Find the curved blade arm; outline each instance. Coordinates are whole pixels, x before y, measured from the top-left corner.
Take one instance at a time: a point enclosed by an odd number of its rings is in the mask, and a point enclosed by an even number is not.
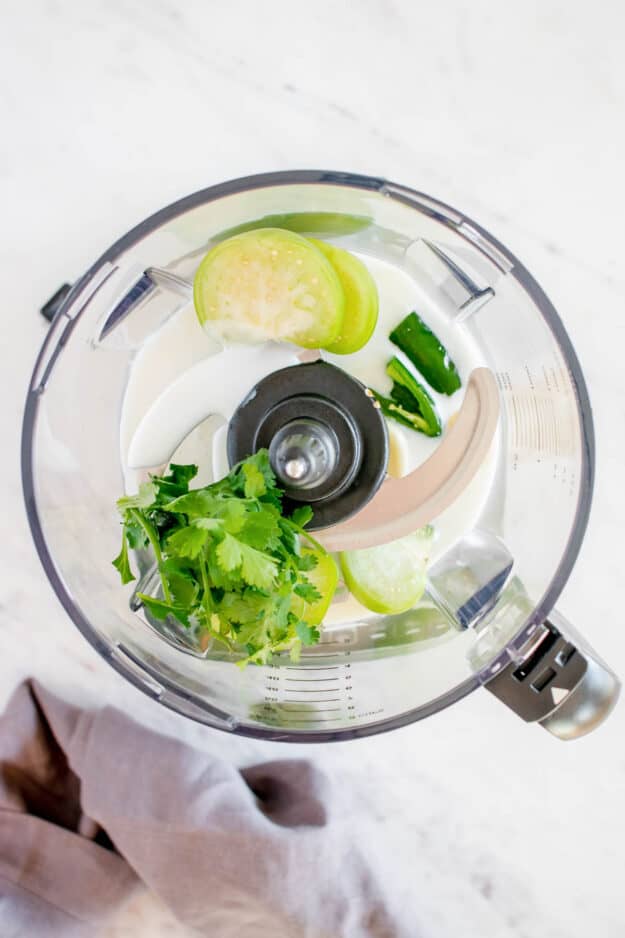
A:
[[[374,546],[399,538],[415,531],[434,520],[462,493],[485,459],[496,431],[500,412],[499,392],[493,373],[488,368],[477,368],[471,373],[462,406],[453,424],[449,427],[437,449],[428,460],[408,475],[399,479],[388,478],[370,503],[355,516],[346,521],[317,533],[317,537],[328,551],[350,550]]]

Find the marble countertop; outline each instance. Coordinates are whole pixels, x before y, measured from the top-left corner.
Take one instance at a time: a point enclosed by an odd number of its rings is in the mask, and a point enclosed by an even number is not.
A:
[[[114,239],[156,209],[187,193],[228,178],[273,169],[324,167],[386,176],[441,198],[476,218],[521,257],[554,301],[578,350],[589,384],[596,420],[598,464],[594,509],[582,553],[559,606],[621,675],[625,677],[625,624],[619,608],[623,530],[625,286],[622,251],[625,73],[622,54],[625,7],[613,2],[590,8],[579,0],[540,0],[500,5],[481,0],[420,4],[403,0],[365,0],[358,4],[193,0],[110,0],[105,5],[66,0],[36,0],[4,9],[0,62],[0,199],[4,237],[0,249],[3,290],[0,373],[4,534],[0,546],[0,705],[26,672],[76,693],[83,688],[238,762],[254,761],[283,748],[207,732],[159,709],[104,666],[63,613],[35,557],[22,508],[18,460],[21,408],[33,361],[47,327],[36,311],[64,280],[71,281]],[[365,800],[373,838],[392,863],[414,871],[416,896],[426,889],[429,906],[444,909],[437,935],[470,938],[621,938],[625,931],[622,879],[625,860],[625,706],[622,702],[604,728],[570,745],[520,721],[484,693],[475,693],[458,705],[417,725],[363,742],[316,747],[312,756]],[[106,933],[111,938],[187,934],[152,897],[143,895]]]

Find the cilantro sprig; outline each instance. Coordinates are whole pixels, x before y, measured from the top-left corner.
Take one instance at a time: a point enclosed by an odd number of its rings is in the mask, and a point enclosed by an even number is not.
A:
[[[266,664],[273,654],[287,650],[296,661],[303,645],[312,645],[319,640],[319,630],[301,617],[301,609],[323,598],[306,575],[326,552],[304,528],[313,515],[309,506],[301,506],[289,518],[282,513],[282,492],[278,487],[265,449],[235,466],[225,478],[204,488],[190,489],[189,484],[197,473],[197,466],[172,464],[165,476],[152,476],[135,495],[121,497],[117,503],[123,525],[121,553],[112,561],[124,584],[135,580],[128,550],[151,548],[160,578],[160,595],[136,594],[153,617],[162,620],[171,616],[186,628],[194,630],[200,640],[213,639],[244,655],[240,663]],[[302,552],[301,541],[307,540],[310,548]]]

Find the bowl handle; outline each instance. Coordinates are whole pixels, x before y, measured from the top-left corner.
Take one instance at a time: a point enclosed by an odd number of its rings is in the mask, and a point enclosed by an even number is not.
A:
[[[620,691],[621,683],[614,673],[563,616],[554,610],[546,621],[537,628],[511,661],[486,682],[485,687],[527,722],[537,722],[559,739],[568,740],[580,737],[592,731],[606,719],[616,704]]]

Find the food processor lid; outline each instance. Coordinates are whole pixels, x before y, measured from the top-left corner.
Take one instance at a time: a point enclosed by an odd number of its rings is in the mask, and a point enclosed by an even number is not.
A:
[[[238,180],[197,193],[155,214],[113,245],[61,300],[50,333],[37,362],[30,387],[25,411],[22,456],[23,480],[30,524],[44,566],[67,611],[99,651],[109,651],[72,600],[49,551],[39,517],[34,477],[33,441],[40,400],[64,349],[82,315],[105,284],[117,275],[116,258],[143,238],[200,205],[250,190],[293,185],[328,185],[378,193],[413,208],[465,239],[474,251],[481,252],[490,265],[516,281],[540,311],[565,360],[574,389],[582,440],[579,493],[567,545],[547,591],[534,605],[501,655],[482,664],[473,677],[465,680],[441,699],[419,709],[420,717],[458,699],[480,683],[488,685],[511,664],[511,655],[522,660],[537,626],[546,619],[573,566],[587,522],[593,474],[594,446],[591,415],[585,385],[575,354],[554,309],[530,275],[514,257],[484,230],[441,202],[385,180],[340,173],[305,171],[270,174]],[[494,432],[500,399],[489,370],[482,375],[475,373],[467,386],[466,418],[456,422],[457,438],[462,440],[446,458],[451,469],[447,476],[454,480],[454,468],[460,472],[464,461],[457,456],[461,452],[470,461],[480,462],[478,456]],[[188,294],[188,283],[182,276],[148,265],[130,283],[122,298],[101,322],[96,342],[106,342],[129,313],[163,284],[183,297]],[[403,524],[404,513],[391,514],[399,501],[397,480],[383,482],[385,459],[379,459],[367,500],[351,519],[346,515],[325,529],[330,537],[355,535],[359,519],[372,530],[371,517],[375,517],[377,500],[387,499],[383,513],[383,523]],[[448,269],[451,280],[464,297],[460,306],[466,316],[489,299],[489,288],[475,283],[463,267],[435,243],[423,241]],[[364,735],[412,721],[416,714],[408,712],[377,724],[359,727],[351,735]],[[278,441],[274,460],[296,484],[301,467],[296,457],[289,471]],[[315,429],[321,450],[332,443]],[[394,526],[391,535],[387,526],[383,539],[399,536],[400,527]],[[128,676],[128,668],[113,657],[112,663]],[[546,726],[562,700],[544,715]],[[582,693],[582,677],[568,692]],[[452,439],[452,431],[437,452],[445,455],[444,445]],[[250,735],[272,735],[261,730],[250,730]],[[554,719],[548,727],[562,735]],[[358,534],[358,546],[364,546],[361,529]],[[158,680],[167,687],[167,678],[159,674]],[[431,492],[431,497],[441,498],[439,490]],[[349,544],[347,540],[326,543]]]

